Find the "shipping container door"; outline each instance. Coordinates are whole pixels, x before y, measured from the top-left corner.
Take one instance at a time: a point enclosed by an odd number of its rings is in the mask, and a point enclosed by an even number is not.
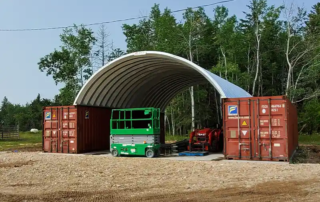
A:
[[[225,154],[228,159],[252,159],[252,147],[251,141],[252,141],[251,137],[252,131],[251,125],[252,125],[251,113],[252,109],[251,101],[246,100],[230,101],[226,100],[224,103],[224,115],[225,135],[224,139],[225,145]]]
[[[285,130],[286,126],[286,100],[280,99],[262,99],[264,98],[255,100],[254,114],[256,114],[255,131],[254,148],[256,148],[255,153],[255,157],[259,160],[277,160],[286,159],[287,155],[287,131]]]
[[[76,132],[77,126],[77,122],[76,120],[77,116],[77,112],[76,108],[72,107],[64,107],[60,109],[60,124],[61,122],[60,129],[59,137],[60,143],[60,152],[63,153],[77,153],[77,137],[76,139],[77,134]]]
[[[59,108],[48,108],[50,109],[45,109],[43,113],[44,120],[43,127],[43,151],[45,152],[49,152],[58,153],[59,151],[59,139],[58,135],[59,131],[59,119],[58,114],[59,116],[58,109]]]

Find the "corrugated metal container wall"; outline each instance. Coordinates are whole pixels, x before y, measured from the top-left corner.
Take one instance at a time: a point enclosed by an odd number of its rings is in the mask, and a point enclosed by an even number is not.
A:
[[[84,106],[77,106],[77,110],[78,114],[77,118],[78,132],[78,153],[103,150],[110,150],[110,127],[111,109],[105,108],[92,107]]]
[[[297,110],[285,96],[274,96],[272,97],[261,97],[239,98],[229,98],[223,99],[224,115],[224,154],[226,159],[262,160],[271,161],[289,161],[298,145]]]
[[[44,119],[43,126],[43,152],[66,153],[81,153],[93,151],[105,150],[109,150],[109,139],[110,133],[109,122],[111,114],[111,109],[79,106],[57,106],[52,107],[44,107],[43,112]]]

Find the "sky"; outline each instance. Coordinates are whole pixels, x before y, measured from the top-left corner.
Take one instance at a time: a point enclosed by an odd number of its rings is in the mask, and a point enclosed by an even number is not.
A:
[[[161,9],[168,8],[175,10],[215,3],[222,0],[116,0],[9,0],[0,0],[0,29],[20,29],[37,28],[66,26],[76,24],[85,24],[123,19],[143,16],[149,14],[151,8],[155,3],[159,4]],[[39,70],[38,65],[40,58],[50,53],[61,46],[59,35],[63,30],[47,30],[45,31],[11,32],[4,32],[0,31],[0,101],[5,95],[13,104],[25,104],[32,101],[39,93],[42,98],[54,99],[54,95],[59,94],[59,89],[62,85],[57,86],[52,78]],[[106,24],[110,41],[112,40],[115,48],[120,48],[126,51],[126,42],[121,27],[124,22]],[[236,0],[232,2],[220,4],[226,6],[229,10],[230,15],[236,15],[239,19],[244,16],[243,11],[247,11],[246,5],[249,4],[250,0]],[[313,5],[317,3],[317,0],[294,0],[298,5],[302,6],[309,11]],[[268,4],[278,6],[284,2],[281,0],[268,0]],[[215,6],[206,7],[207,15],[211,18],[214,16],[212,11]],[[132,20],[124,23],[129,24],[138,23],[138,20]],[[175,13],[176,18],[180,21],[182,13]],[[91,26],[90,28],[94,31],[98,30],[100,26]]]

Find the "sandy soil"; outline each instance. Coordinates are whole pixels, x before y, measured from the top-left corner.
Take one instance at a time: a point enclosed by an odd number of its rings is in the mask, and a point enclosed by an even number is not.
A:
[[[177,161],[160,159],[132,158],[116,158],[101,156],[65,155],[43,154],[32,152],[22,153],[0,153],[0,201],[44,201],[48,202],[59,201],[303,201],[320,201],[320,164],[301,164],[297,165],[233,162],[218,161],[198,162]]]

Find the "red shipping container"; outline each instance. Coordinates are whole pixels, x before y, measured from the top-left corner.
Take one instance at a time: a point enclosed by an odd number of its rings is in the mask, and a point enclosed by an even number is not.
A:
[[[82,153],[94,151],[109,150],[110,146],[109,140],[110,134],[110,125],[111,109],[94,107],[82,106],[52,106],[43,108],[43,115],[44,119],[43,124],[43,152],[64,153]]]
[[[274,96],[270,97],[231,98],[223,99],[224,123],[224,155],[226,159],[245,160],[285,161],[290,161],[298,145],[298,130],[297,111],[295,106],[284,96]]]

